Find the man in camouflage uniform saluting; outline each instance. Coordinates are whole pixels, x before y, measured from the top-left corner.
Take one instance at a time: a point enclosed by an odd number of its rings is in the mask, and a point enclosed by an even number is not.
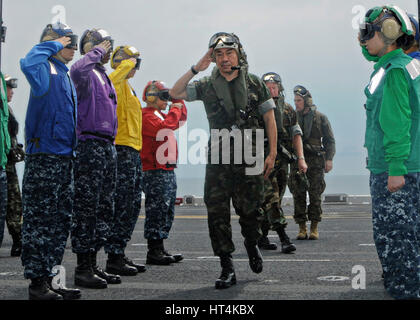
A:
[[[295,86],[294,91],[298,122],[303,131],[303,147],[308,167],[307,173],[306,173],[309,186],[303,182],[305,178],[300,170],[296,168],[296,164],[291,166],[291,174],[289,182],[289,188],[293,194],[294,202],[294,217],[295,221],[299,226],[298,240],[303,240],[308,238],[306,226],[306,220],[311,220],[311,227],[309,239],[316,240],[319,238],[318,229],[318,224],[321,220],[322,211],[321,204],[321,196],[324,191],[326,186],[324,178],[324,173],[331,171],[333,164],[332,160],[335,154],[335,141],[331,126],[326,116],[318,111],[313,103],[312,97],[309,91],[302,86]],[[308,191],[310,203],[307,208],[306,195]]]
[[[173,97],[189,101],[203,100],[212,134],[206,170],[204,197],[208,212],[208,221],[210,236],[214,254],[220,257],[222,272],[220,277],[216,281],[216,288],[226,288],[236,283],[236,278],[231,254],[235,251],[230,222],[230,204],[231,198],[240,223],[252,272],[261,273],[263,266],[262,257],[257,245],[261,232],[258,221],[263,200],[264,181],[263,170],[267,179],[273,168],[277,152],[277,133],[274,115],[275,105],[265,84],[256,76],[248,73],[246,56],[238,37],[233,34],[223,32],[214,34],[209,43],[209,49],[203,58],[175,83],[169,94]],[[263,144],[263,132],[259,120],[264,118],[269,140],[270,152],[264,163]],[[216,63],[211,75],[189,84],[188,83],[197,72],[206,70],[212,61]],[[250,148],[256,156],[252,164],[246,156],[244,161],[240,156]],[[256,141],[255,136],[259,136],[260,140]]]
[[[260,248],[268,250],[276,250],[278,246],[274,243],[270,243],[267,236],[270,228],[278,233],[282,248],[282,253],[290,253],[296,250],[296,248],[287,235],[285,231],[287,224],[281,205],[281,201],[283,197],[287,183],[289,169],[288,164],[297,160],[299,170],[305,173],[308,169],[303,155],[302,138],[302,131],[297,122],[296,114],[291,105],[284,101],[284,89],[282,85],[280,76],[276,73],[270,72],[263,75],[262,79],[270,91],[272,97],[276,104],[275,115],[277,125],[278,137],[278,153],[274,172],[270,175],[270,179],[265,180],[265,200],[262,208],[265,212],[261,226],[263,235],[258,242]],[[297,157],[293,154],[296,153]]]

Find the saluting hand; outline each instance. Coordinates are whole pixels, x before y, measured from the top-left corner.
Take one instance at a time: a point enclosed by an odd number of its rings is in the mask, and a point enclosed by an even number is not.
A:
[[[212,61],[212,58],[213,48],[210,48],[207,52],[199,61],[194,67],[195,70],[199,72],[202,71],[206,70],[208,68]]]
[[[102,42],[94,47],[95,48],[102,48],[107,52],[109,52],[111,48],[111,44],[109,40],[106,40]]]
[[[63,37],[59,38],[53,41],[56,41],[60,43],[64,46],[64,48],[71,43],[71,39],[68,37]]]
[[[171,108],[174,107],[181,109],[183,108],[183,104],[181,103],[172,103],[171,106]]]

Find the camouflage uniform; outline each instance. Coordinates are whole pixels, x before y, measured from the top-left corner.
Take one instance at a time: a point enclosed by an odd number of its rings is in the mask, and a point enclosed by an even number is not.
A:
[[[30,279],[55,275],[50,272],[54,266],[61,264],[70,228],[74,192],[73,175],[73,160],[69,157],[54,155],[37,154],[39,155],[26,155],[22,197],[23,207],[22,246],[22,263],[25,268],[24,273],[25,278]]]
[[[175,172],[171,170],[156,169],[158,170],[149,170],[143,172],[144,185],[146,216],[144,228],[144,236],[146,239],[153,240],[167,239],[174,220],[176,195],[177,185]]]
[[[7,199],[8,197],[7,206],[7,212],[6,219],[7,227],[11,236],[13,237],[16,235],[21,235],[22,227],[22,201],[18,178],[14,162],[6,165],[7,183]]]
[[[74,212],[71,231],[72,235],[72,249],[75,254],[79,253],[98,252],[105,244],[110,234],[110,224],[114,218],[114,213],[117,167],[117,155],[115,147],[112,143],[94,139],[88,139],[85,141],[79,141],[76,151],[75,170],[75,197]]]
[[[303,147],[306,161],[308,168],[306,175],[309,181],[309,190],[303,188],[297,175],[299,171],[296,163],[291,165],[291,175],[289,181],[289,188],[293,195],[294,201],[294,216],[295,222],[299,224],[308,221],[320,222],[322,213],[321,202],[321,196],[325,189],[326,185],[324,180],[325,160],[332,160],[335,154],[335,140],[333,134],[332,129],[327,117],[321,113],[313,105],[310,112],[305,115],[301,112],[297,112],[298,122],[303,131]],[[307,191],[309,195],[310,204],[307,208],[306,196]]]
[[[21,192],[19,187],[19,183],[15,165],[12,161],[11,163],[9,159],[6,166],[7,180],[8,199],[7,208],[6,223],[10,234],[14,240],[21,237],[22,219],[22,201]],[[18,145],[17,136],[19,128],[19,125],[9,105],[9,119],[8,128],[12,146]]]
[[[118,208],[118,213],[110,227],[110,236],[105,247],[105,252],[115,254],[123,254],[127,244],[130,240],[140,213],[141,207],[141,197],[143,181],[142,176],[142,165],[139,152],[131,147],[117,145],[116,148],[118,161],[117,162],[117,183],[118,189],[115,198],[115,207]]]
[[[282,109],[283,123],[283,129],[279,137],[279,141],[282,146],[288,150],[291,154],[294,152],[293,145],[293,139],[294,135],[298,134],[302,134],[302,131],[293,131],[294,126],[298,125],[296,112],[290,104],[286,102],[284,102],[284,98],[279,98],[277,104],[279,105],[283,105]],[[283,197],[285,193],[289,177],[289,165],[288,161],[282,161],[280,165],[276,170],[276,174],[279,192],[279,202],[280,208]],[[299,128],[301,130],[300,125]]]
[[[0,167],[0,247],[1,245],[3,240],[5,219],[6,218],[7,198],[7,180],[6,173],[4,169]]]
[[[372,215],[374,238],[379,258],[381,262],[384,274],[384,285],[391,296],[397,299],[420,299],[420,249],[419,245],[420,241],[420,173],[410,173],[404,176],[405,180],[405,184],[403,188],[398,191],[393,193],[389,192],[387,188],[388,182],[388,173],[376,174],[371,173],[370,180],[370,185],[372,200]]]
[[[261,209],[264,193],[264,178],[262,174],[254,175],[246,175],[246,168],[254,165],[246,165],[243,160],[240,164],[234,164],[233,138],[231,138],[230,149],[230,164],[215,164],[211,163],[212,154],[211,141],[206,169],[204,192],[204,199],[208,213],[208,224],[213,251],[216,256],[225,256],[230,254],[236,249],[232,240],[232,231],[230,221],[230,204],[231,198],[236,212],[239,216],[242,234],[249,245],[256,245],[261,235],[258,219],[261,215]],[[243,137],[245,137],[243,129],[258,129],[262,129],[259,121],[263,113],[276,107],[266,86],[257,76],[248,73],[245,67],[241,69],[237,78],[229,82],[221,76],[216,66],[210,77],[206,77],[187,85],[187,101],[202,100],[207,114],[210,130],[232,129],[236,125],[241,131]],[[245,107],[253,107],[248,120],[241,119],[240,110],[245,111]],[[253,155],[257,151],[254,135],[252,141]],[[222,144],[219,139],[219,163],[222,153]],[[257,157],[263,158],[263,154],[258,154]]]
[[[261,223],[261,228],[263,236],[267,236],[270,228],[275,231],[282,227],[286,227],[287,225],[286,219],[283,211],[280,206],[280,197],[277,176],[276,178],[276,173],[272,173],[268,179],[264,179],[264,201],[262,207],[264,214]],[[279,104],[279,99],[273,99],[276,103],[275,116],[278,134],[278,143],[280,143],[280,138],[283,131],[284,131],[283,124],[284,123],[282,105]],[[278,150],[278,158],[275,169],[277,173],[278,168],[283,167],[288,162],[285,162]],[[265,150],[265,156],[267,156],[269,152],[268,140],[266,137]],[[260,125],[264,126],[263,121]]]

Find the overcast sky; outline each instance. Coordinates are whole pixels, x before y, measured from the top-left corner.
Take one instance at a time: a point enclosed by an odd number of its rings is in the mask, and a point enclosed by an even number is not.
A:
[[[115,40],[115,46],[126,44],[134,46],[141,52],[142,64],[139,72],[131,81],[139,96],[148,80],[163,80],[170,86],[206,53],[209,38],[215,33],[221,31],[233,32],[238,35],[247,54],[251,72],[259,76],[273,70],[281,75],[286,92],[286,100],[293,105],[293,87],[300,83],[309,89],[319,110],[327,115],[333,128],[336,139],[337,152],[334,162],[334,171],[329,175],[368,174],[365,165],[366,152],[363,146],[365,119],[363,90],[369,79],[373,65],[364,60],[356,39],[358,31],[354,27],[359,17],[368,9],[376,5],[384,5],[382,1],[343,1],[321,0],[282,1],[276,0],[153,0],[121,0],[117,1],[79,0],[3,0],[3,20],[8,29],[6,42],[2,48],[2,71],[19,79],[19,87],[15,92],[12,106],[21,125],[20,139],[23,143],[23,128],[29,93],[29,87],[19,67],[19,60],[38,42],[43,28],[55,19],[65,20],[80,37],[87,28],[102,28],[108,31]],[[207,118],[201,102],[187,103],[189,114],[188,129],[201,128],[208,130]],[[204,166],[182,165],[177,170],[178,177],[204,176]],[[417,13],[417,0],[392,2],[410,13]],[[213,65],[208,70],[198,75],[197,79],[210,73]],[[74,62],[81,56],[76,53]]]

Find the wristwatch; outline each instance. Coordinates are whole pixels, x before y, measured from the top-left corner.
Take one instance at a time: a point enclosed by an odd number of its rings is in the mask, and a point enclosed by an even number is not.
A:
[[[300,156],[299,158],[298,156],[298,160],[305,160],[304,156]]]

